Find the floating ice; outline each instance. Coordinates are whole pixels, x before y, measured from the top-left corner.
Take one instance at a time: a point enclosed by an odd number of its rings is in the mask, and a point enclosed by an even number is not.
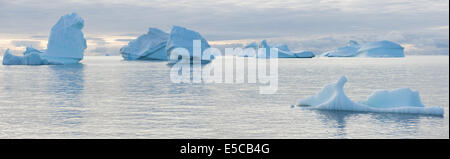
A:
[[[43,53],[43,52],[31,47],[26,47],[26,51],[22,54],[26,55],[34,53],[38,54]]]
[[[175,48],[183,48],[187,50],[189,54],[191,59],[198,59],[202,61],[205,60],[205,63],[213,59],[206,60],[208,59],[202,59],[202,55],[205,50],[210,47],[206,39],[203,38],[200,34],[200,33],[181,27],[177,26],[173,26],[171,31],[169,37],[166,48],[166,53],[169,58],[171,54],[179,55],[183,54],[179,52],[176,52],[181,50]],[[194,47],[194,43],[198,40],[200,42],[198,46]],[[169,59],[169,63],[174,63],[178,61],[178,60],[174,61]]]
[[[298,51],[294,52],[291,52],[298,58],[310,58],[315,57],[315,54],[313,52],[309,51]]]
[[[297,102],[297,106],[306,107],[313,109],[326,110],[351,111],[367,112],[390,113],[420,114],[429,115],[434,115],[443,116],[444,111],[443,108],[435,106],[431,107],[424,107],[420,100],[418,92],[413,91],[408,88],[398,89],[391,91],[376,91],[367,100],[360,103],[355,103],[347,97],[343,90],[343,86],[347,81],[346,77],[342,76],[337,83],[328,84],[318,93],[305,99],[302,99]]]
[[[84,20],[75,13],[62,16],[56,24],[52,27],[46,51],[40,51],[36,49],[30,47],[24,52],[24,56],[18,56],[12,55],[8,49],[3,58],[3,65],[36,65],[59,64],[68,64],[77,63],[82,60],[84,55],[84,51],[86,48],[86,41],[83,34],[81,30],[84,26]]]
[[[257,56],[260,57],[270,58],[270,49],[273,48],[277,48],[275,47],[269,46],[266,40],[262,40],[262,41],[259,46],[259,48],[265,48],[265,52],[259,52],[258,50]],[[282,49],[278,48],[278,58],[295,58],[296,56],[290,52],[289,51],[289,50],[286,45],[284,48],[282,47],[281,47]],[[286,50],[281,50],[284,49]],[[261,55],[264,54],[266,55]]]
[[[347,46],[339,48],[336,50],[329,51],[322,54],[321,56],[334,57],[352,57],[357,55],[359,48],[360,50],[360,45],[355,41],[352,40],[348,42]]]
[[[393,42],[384,40],[385,41],[379,41],[370,43],[363,45],[358,51],[358,55],[356,56],[365,57],[404,57],[404,48],[400,45]]]
[[[286,44],[276,44],[278,45],[274,45],[271,47],[278,48],[280,50],[289,52],[290,50]]]
[[[18,56],[11,54],[10,50],[8,49],[7,49],[3,57],[2,65],[43,65],[48,64],[47,60],[41,58],[40,53],[34,52],[28,52],[23,56]]]
[[[248,45],[244,47],[247,48],[252,48],[256,49],[255,51],[257,51],[257,57],[261,57],[270,58],[270,49],[273,48],[278,48],[278,58],[310,58],[315,57],[315,54],[310,51],[291,51],[286,44],[282,44],[274,45],[272,46],[268,44],[266,40],[262,40],[260,44],[258,45],[255,43],[251,43]],[[265,51],[267,52],[259,52],[257,49],[259,49],[260,48],[265,48]]]
[[[83,34],[81,30],[84,26],[84,20],[75,13],[62,16],[56,24],[52,27],[48,43],[46,52],[49,57],[71,58],[79,60],[82,60],[84,55],[84,51],[87,47],[86,45],[86,41]]]
[[[360,102],[370,106],[383,108],[396,107],[408,106],[417,107],[424,107],[420,99],[419,92],[411,90],[410,88],[402,88],[398,89],[395,89],[391,91],[385,90],[376,91],[372,93],[366,101]]]
[[[167,41],[170,35],[156,28],[149,28],[148,33],[140,36],[136,39],[129,42],[128,45],[120,49],[120,52],[125,60],[168,60],[168,58],[165,50]]]
[[[258,49],[258,44],[255,42],[253,42],[249,44],[244,47],[245,48],[251,48]]]

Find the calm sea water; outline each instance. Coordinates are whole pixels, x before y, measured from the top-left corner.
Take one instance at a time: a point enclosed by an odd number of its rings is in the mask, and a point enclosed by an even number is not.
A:
[[[277,93],[272,95],[260,95],[258,84],[177,84],[170,82],[169,72],[171,67],[164,62],[124,61],[119,57],[85,57],[81,64],[60,66],[0,66],[0,138],[449,138],[449,56],[409,56],[405,58],[393,59],[363,58],[324,58],[302,59],[279,59],[279,81]],[[336,81],[340,75],[346,75],[349,80],[345,87],[346,94],[355,101],[364,100],[373,90],[408,87],[419,91],[424,104],[428,106],[442,106],[445,110],[444,117],[413,115],[342,112],[310,110],[290,106],[297,100],[316,93],[326,84]]]

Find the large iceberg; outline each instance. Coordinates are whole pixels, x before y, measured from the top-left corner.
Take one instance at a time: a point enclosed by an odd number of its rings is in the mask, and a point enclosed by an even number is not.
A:
[[[36,49],[30,47],[25,51],[23,56],[18,56],[12,55],[8,48],[3,58],[3,65],[36,65],[59,64],[70,64],[77,63],[82,60],[84,55],[84,51],[87,47],[85,38],[81,30],[84,26],[84,20],[75,13],[62,16],[56,24],[52,27],[46,51],[40,51]]]
[[[404,57],[404,48],[400,45],[396,43],[389,41],[383,40],[385,41],[379,41],[366,44],[361,47],[358,51],[358,52],[357,56],[362,57]]]
[[[443,108],[435,106],[429,107],[425,107],[420,100],[418,92],[413,91],[408,88],[397,89],[392,91],[376,91],[365,101],[357,103],[349,99],[343,90],[344,85],[347,81],[346,77],[342,76],[336,83],[326,85],[320,92],[315,95],[298,101],[297,106],[305,107],[313,109],[326,110],[349,111],[367,112],[388,113],[420,114],[427,115],[432,115],[443,116],[444,112]]]
[[[357,55],[359,48],[360,50],[360,45],[355,41],[352,40],[348,42],[347,46],[339,48],[335,50],[329,51],[322,54],[321,55],[321,56],[332,57],[352,57]]]
[[[254,42],[247,45],[243,48],[254,48],[257,52],[256,57],[270,58],[270,49],[273,48],[277,48],[278,50],[278,58],[310,58],[315,57],[315,54],[313,52],[309,51],[291,51],[286,44],[270,45],[268,44],[266,40],[262,40],[260,44],[258,46],[258,44]],[[258,49],[261,48],[265,48],[265,52],[259,52]]]
[[[184,60],[189,60],[191,63],[195,58],[203,63],[206,63],[212,60],[208,58],[202,57],[203,53],[206,49],[210,48],[210,46],[206,39],[203,38],[200,34],[200,33],[181,27],[177,26],[173,26],[169,36],[165,50],[168,57],[170,58],[171,54],[180,55],[184,54],[176,51],[180,51],[180,50],[176,48],[183,48],[187,50],[189,54],[190,58],[191,59],[186,59]],[[174,63],[178,62],[179,59],[169,59],[169,63]],[[199,42],[196,46],[196,41]]]
[[[169,60],[165,50],[168,39],[170,35],[156,28],[149,28],[148,33],[140,36],[136,39],[129,42],[127,46],[122,47],[120,50],[122,57],[126,60]]]

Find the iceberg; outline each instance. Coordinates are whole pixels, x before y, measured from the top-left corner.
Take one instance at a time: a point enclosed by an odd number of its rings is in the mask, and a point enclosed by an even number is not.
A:
[[[259,46],[256,42],[252,42],[252,43],[246,45],[244,48],[251,48],[258,49],[258,45]]]
[[[297,51],[292,53],[298,58],[310,58],[315,57],[315,54],[311,51]]]
[[[281,47],[281,49],[275,46],[269,46],[266,40],[262,40],[262,41],[259,46],[259,48],[265,48],[265,52],[262,52],[262,54],[258,50],[257,56],[260,57],[270,58],[270,49],[273,48],[278,48],[278,58],[294,58],[296,57],[293,53],[289,52],[289,50],[286,45],[286,47]],[[263,53],[265,55],[262,55]],[[285,50],[282,50],[283,49]]]
[[[3,57],[2,65],[44,65],[48,64],[48,61],[46,59],[42,59],[40,55],[40,53],[35,52],[26,52],[25,51],[24,56],[17,56],[12,54],[9,49],[7,49]],[[28,49],[26,50],[28,51]]]
[[[385,40],[383,41],[379,41],[366,44],[361,47],[358,51],[358,52],[357,56],[362,57],[404,57],[404,48],[400,45],[396,43],[389,41]]]
[[[3,58],[3,65],[37,65],[66,64],[70,64],[79,63],[79,61],[83,59],[84,51],[87,47],[85,38],[81,30],[84,26],[84,20],[75,13],[71,13],[73,14],[68,14],[61,17],[56,24],[52,27],[46,51],[40,51],[29,46],[23,54],[23,56],[12,55],[8,48]]]
[[[170,58],[170,55],[174,53],[177,55],[181,55],[182,53],[176,51],[180,51],[179,50],[175,48],[182,48],[187,49],[188,52],[190,56],[189,62],[193,62],[193,59],[201,59],[202,64],[203,63],[207,63],[214,59],[208,59],[204,57],[202,59],[203,51],[204,51],[208,48],[210,48],[210,46],[206,39],[203,38],[200,34],[200,33],[181,27],[177,26],[173,26],[168,39],[167,44],[165,48],[167,56],[168,57]],[[200,43],[197,49],[197,45],[194,49],[194,44],[197,39]],[[170,60],[169,58],[169,63],[175,63],[179,61],[178,59],[176,60]],[[194,51],[199,51],[199,54],[194,53]]]
[[[120,53],[125,60],[163,60],[167,61],[168,57],[165,51],[166,46],[168,38],[169,38],[169,34],[162,31],[156,28],[149,28],[148,33],[140,36],[136,39],[131,41],[125,46],[120,49]]]
[[[302,99],[297,102],[297,106],[313,109],[324,110],[349,111],[365,112],[388,113],[417,114],[443,116],[444,112],[443,108],[437,106],[425,107],[420,100],[419,93],[407,88],[398,89],[391,91],[375,91],[366,101],[358,102],[354,102],[346,96],[343,90],[344,85],[347,81],[347,77],[343,76],[335,83],[328,84],[317,94],[304,99]]]
[[[264,58],[270,58],[270,49],[273,48],[278,48],[278,58],[310,58],[315,57],[315,54],[313,52],[309,51],[291,51],[286,44],[269,45],[266,40],[262,40],[260,44],[259,45],[254,42],[247,45],[243,48],[254,48],[257,53],[257,57]],[[256,50],[260,48],[265,48],[266,53],[265,51],[261,53]]]
[[[274,45],[271,47],[278,48],[280,50],[289,52],[290,50],[286,44],[276,44],[278,45]]]
[[[339,48],[336,50],[329,51],[322,54],[321,55],[321,56],[332,57],[353,57],[357,55],[358,51],[360,48],[360,46],[356,41],[350,40],[346,46],[344,47]]]

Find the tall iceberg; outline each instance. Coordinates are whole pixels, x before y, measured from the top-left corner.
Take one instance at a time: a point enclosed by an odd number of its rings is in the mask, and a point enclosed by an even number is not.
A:
[[[210,48],[210,46],[206,39],[203,38],[200,34],[200,33],[178,26],[173,26],[169,36],[165,50],[166,50],[167,57],[169,57],[170,59],[171,54],[179,55],[183,54],[180,52],[176,52],[181,50],[177,49],[178,48],[183,48],[187,50],[189,54],[190,58],[189,60],[192,62],[194,58],[195,59],[202,61],[202,63],[206,63],[212,60],[204,57],[202,58],[203,53],[206,49]],[[170,63],[174,63],[178,62],[178,58],[177,60],[168,59]],[[196,45],[195,41],[200,42]],[[198,50],[198,54],[197,54],[193,52],[197,52]]]
[[[404,48],[400,45],[396,43],[390,41],[384,40],[385,41],[379,41],[370,43],[363,45],[358,51],[358,55],[356,56],[363,57],[404,57]]]
[[[129,42],[127,46],[122,47],[120,50],[122,57],[126,60],[168,60],[167,54],[166,54],[165,50],[168,38],[169,38],[169,34],[162,31],[156,28],[149,28],[148,33],[140,36],[136,39]]]
[[[77,63],[82,60],[84,55],[84,51],[87,47],[85,38],[81,30],[84,26],[84,20],[75,13],[71,13],[73,14],[68,14],[61,17],[56,24],[52,27],[46,51],[40,51],[36,49],[30,47],[24,52],[24,56],[18,56],[12,55],[8,48],[3,58],[3,65],[36,65],[59,64],[70,64]]]
[[[341,47],[335,50],[329,51],[322,54],[321,55],[321,56],[332,57],[353,57],[357,55],[358,51],[360,48],[361,47],[356,41],[350,40],[346,46],[345,47]]]
[[[304,99],[302,99],[297,102],[297,106],[299,106],[313,109],[326,110],[349,111],[367,112],[388,113],[420,114],[427,115],[432,115],[443,116],[444,112],[443,108],[435,106],[429,107],[425,107],[420,100],[418,93],[407,88],[398,89],[391,91],[376,91],[365,101],[357,103],[348,98],[343,89],[344,85],[347,81],[346,77],[342,76],[336,83],[328,84],[317,94]]]

